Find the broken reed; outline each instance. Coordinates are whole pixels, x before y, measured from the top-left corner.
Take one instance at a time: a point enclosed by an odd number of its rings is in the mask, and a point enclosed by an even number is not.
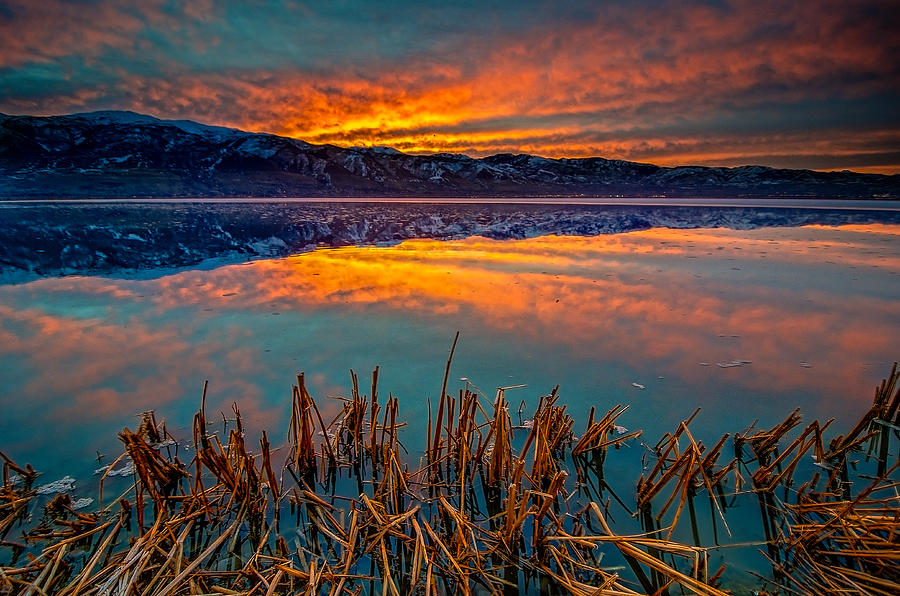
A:
[[[103,502],[103,477],[98,510],[80,514],[66,493],[48,501],[37,524],[26,524],[36,498],[34,469],[18,466],[3,453],[3,483],[0,489],[0,549],[11,557],[0,570],[0,593],[47,594],[329,594],[518,594],[522,588],[546,594],[603,595],[691,593],[719,595],[723,567],[710,574],[708,552],[719,544],[719,526],[730,535],[725,512],[747,489],[759,499],[772,575],[759,581],[787,593],[899,593],[900,484],[890,449],[900,402],[897,365],[876,391],[874,403],[852,430],[825,443],[824,433],[831,423],[813,422],[792,438],[801,421],[797,411],[768,431],[751,428],[733,438],[734,457],[723,458],[728,434],[708,448],[688,429],[697,411],[650,448],[632,498],[616,494],[605,480],[603,468],[609,447],[616,449],[641,435],[615,425],[627,408],[616,405],[596,421],[593,408],[580,439],[572,435],[574,421],[559,402],[558,387],[541,398],[529,423],[512,426],[504,387],[490,400],[468,384],[454,396],[446,392],[452,348],[433,419],[431,410],[422,464],[412,469],[399,438],[398,405],[393,395],[379,405],[376,367],[368,396],[360,393],[358,376],[351,371],[351,396],[341,400],[341,412],[326,424],[300,373],[291,393],[291,415],[281,474],[276,474],[269,439],[263,432],[257,450],[248,450],[237,405],[224,446],[206,418],[206,383],[193,426],[193,458],[184,464],[170,435],[149,412],[136,430],[119,433],[126,452],[112,466],[129,460],[134,467],[132,487],[109,503]],[[644,534],[620,535],[609,525],[616,512],[610,499],[643,524]],[[702,544],[696,500],[708,503],[714,545]],[[851,472],[857,456],[872,460],[877,472],[870,479]],[[687,511],[693,545],[672,540]],[[811,455],[822,472],[798,478],[801,461]],[[631,574],[606,566],[604,556],[623,561]]]

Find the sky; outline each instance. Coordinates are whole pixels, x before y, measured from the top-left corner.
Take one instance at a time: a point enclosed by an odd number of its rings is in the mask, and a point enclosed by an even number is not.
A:
[[[442,2],[423,0],[300,2],[223,1],[0,0],[0,113],[47,115],[110,109],[131,110],[163,118],[181,118],[345,146],[388,145],[410,153],[459,152],[473,156],[525,152],[551,157],[597,156],[670,165],[742,165],[900,173],[900,1],[796,0],[673,1],[661,0],[544,2],[535,0]]]

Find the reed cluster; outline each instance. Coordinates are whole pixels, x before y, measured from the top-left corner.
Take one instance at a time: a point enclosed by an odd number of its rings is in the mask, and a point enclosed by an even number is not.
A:
[[[741,494],[759,501],[765,539],[759,543],[772,566],[772,574],[757,580],[761,589],[793,594],[900,594],[900,503],[896,456],[891,454],[891,435],[898,435],[898,366],[877,389],[873,406],[847,434],[824,440],[830,423],[813,422],[796,434],[802,420],[796,411],[770,430],[750,428],[732,438],[733,456],[725,457],[729,434],[707,447],[689,429],[696,412],[646,450],[645,467],[630,496],[614,493],[603,472],[609,450],[635,444],[640,435],[615,424],[627,408],[617,405],[596,420],[593,409],[580,438],[572,432],[577,425],[560,401],[557,387],[541,398],[530,419],[513,424],[505,387],[489,397],[468,383],[454,395],[447,391],[452,349],[439,394],[430,411],[421,460],[409,454],[401,441],[398,399],[378,397],[378,368],[372,372],[369,393],[361,392],[357,375],[351,371],[351,390],[334,419],[326,422],[301,373],[292,389],[289,430],[284,445],[274,450],[264,432],[257,447],[247,445],[238,405],[218,436],[206,414],[206,385],[194,421],[190,461],[182,461],[176,439],[148,411],[135,431],[122,430],[123,453],[101,478],[97,508],[81,514],[68,494],[42,498],[35,487],[36,471],[3,455],[0,515],[0,593],[153,595],[208,594],[404,595],[409,594],[570,594],[579,596],[690,593],[721,596],[724,567],[710,571],[710,551],[719,548],[720,528],[729,535],[728,510]],[[110,500],[103,497],[108,473],[133,465],[130,487]],[[639,519],[644,532],[616,533],[614,519],[621,512]],[[698,529],[701,517],[713,529],[712,543],[705,544]],[[675,540],[687,518],[692,544]],[[817,470],[810,477],[798,473],[811,455]],[[853,469],[871,462],[875,473],[867,477]],[[708,505],[709,516],[699,514],[698,503]]]

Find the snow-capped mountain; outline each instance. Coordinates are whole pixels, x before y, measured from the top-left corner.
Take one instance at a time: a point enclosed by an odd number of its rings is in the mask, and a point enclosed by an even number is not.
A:
[[[501,154],[479,159],[457,154],[409,155],[386,147],[352,148],[310,144],[300,140],[184,121],[163,120],[131,112],[107,111],[47,117],[0,115],[0,198],[57,197],[236,197],[485,196],[645,196],[700,197],[783,196],[900,198],[900,176],[776,169],[759,166],[725,167],[665,167],[603,158],[551,159],[529,155]]]
[[[900,223],[900,211],[806,209],[753,207],[621,206],[599,205],[407,203],[385,202],[297,202],[209,203],[187,202],[182,203],[124,202],[96,203],[0,203],[0,281],[66,274],[114,274],[195,266],[208,258],[237,263],[250,258],[287,256],[321,246],[388,244],[416,238],[450,239],[478,235],[496,239],[528,238],[547,234],[592,236],[661,227],[676,229],[725,227],[735,229],[780,226]]]

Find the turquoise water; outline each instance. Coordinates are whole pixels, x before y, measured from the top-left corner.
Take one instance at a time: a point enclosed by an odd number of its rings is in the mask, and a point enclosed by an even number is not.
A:
[[[19,464],[30,463],[44,473],[39,483],[70,475],[77,479],[76,496],[97,496],[94,470],[120,452],[115,431],[137,425],[139,412],[152,408],[187,445],[203,381],[209,379],[208,413],[211,420],[238,402],[252,440],[264,428],[276,445],[286,436],[292,382],[301,370],[329,420],[340,408],[329,396],[348,395],[351,367],[365,380],[380,365],[380,393],[400,398],[400,419],[410,422],[402,439],[414,464],[420,452],[430,398],[437,396],[452,336],[461,331],[451,373],[451,388],[474,384],[490,399],[498,386],[528,385],[506,393],[515,410],[525,401],[524,418],[557,383],[580,435],[593,405],[601,414],[616,404],[631,404],[618,423],[644,432],[642,440],[650,445],[701,406],[702,411],[690,427],[695,436],[711,445],[724,433],[740,432],[756,419],[762,427],[779,422],[797,406],[808,420],[836,418],[833,432],[845,432],[871,403],[872,389],[897,357],[896,339],[900,330],[900,225],[731,230],[654,230],[596,237],[543,237],[509,242],[474,238],[444,242],[416,240],[389,247],[323,249],[293,257],[177,273],[154,279],[83,277],[48,278],[0,289],[0,449]],[[626,502],[630,499],[646,448],[637,441],[609,456],[605,470]],[[758,508],[750,501],[746,514],[728,518],[740,539],[759,538]]]
[[[203,379],[210,379],[210,409],[228,411],[235,400],[254,428],[268,428],[275,437],[287,423],[290,385],[298,371],[306,371],[314,396],[337,409],[326,396],[348,394],[348,368],[363,375],[380,365],[382,390],[398,396],[412,434],[423,427],[427,398],[436,396],[453,333],[462,332],[451,379],[466,378],[490,395],[500,385],[528,384],[509,396],[532,404],[557,383],[576,421],[593,405],[604,410],[618,402],[632,404],[625,420],[655,438],[701,406],[697,433],[713,435],[740,430],[756,419],[772,424],[798,405],[807,417],[838,418],[837,428],[851,424],[871,399],[871,390],[897,356],[894,340],[900,327],[900,227],[875,225],[862,227],[674,231],[662,229],[599,237],[544,237],[520,241],[494,241],[478,238],[448,242],[412,241],[393,247],[320,250],[291,258],[183,272],[156,279],[56,278],[0,287],[0,433],[3,451],[52,474],[88,469],[95,454],[116,452],[115,430],[136,423],[136,413],[153,408],[174,428],[185,427],[197,406]],[[741,366],[720,367],[736,359],[752,361]]]
[[[180,272],[152,279],[85,277],[48,278],[0,288],[0,449],[19,464],[30,463],[43,473],[40,483],[71,475],[77,479],[75,497],[96,497],[98,466],[121,452],[115,433],[124,426],[136,427],[141,412],[152,408],[185,447],[190,443],[189,421],[199,405],[202,382],[209,379],[208,418],[220,420],[238,402],[252,443],[263,428],[275,445],[284,440],[289,415],[290,387],[301,370],[327,421],[339,411],[339,402],[328,397],[349,395],[349,368],[357,371],[365,388],[372,368],[380,366],[380,394],[399,397],[400,419],[409,422],[402,439],[413,467],[420,453],[430,399],[436,398],[452,338],[460,330],[449,386],[477,386],[489,402],[498,386],[527,385],[507,392],[516,425],[521,401],[524,419],[556,384],[580,435],[592,406],[601,414],[617,404],[631,405],[617,422],[645,435],[607,458],[606,477],[626,503],[634,503],[634,485],[649,447],[700,406],[690,430],[709,446],[723,434],[741,432],[757,419],[761,428],[779,422],[797,406],[807,420],[836,418],[833,433],[846,431],[871,404],[872,389],[897,357],[896,338],[900,329],[900,225],[749,229],[652,230],[594,237],[543,237],[509,242],[475,238],[443,242],[416,239],[391,247],[322,249],[294,257]],[[728,514],[735,542],[760,540],[759,508],[746,494]],[[737,582],[742,569],[766,570],[756,548],[714,551],[710,567],[727,560]],[[624,531],[641,531],[636,521],[621,512],[616,521]],[[709,545],[710,520],[701,516],[701,533]],[[124,490],[131,480],[111,479],[107,485]],[[689,529],[680,527],[674,538],[690,542]]]

